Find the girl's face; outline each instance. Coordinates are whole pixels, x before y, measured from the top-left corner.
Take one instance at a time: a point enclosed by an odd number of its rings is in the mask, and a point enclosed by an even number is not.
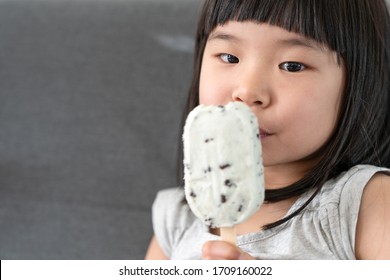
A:
[[[201,70],[199,94],[201,104],[214,105],[225,104],[231,101],[241,101],[246,103],[253,111],[257,115],[260,127],[264,163],[265,167],[277,167],[279,171],[290,171],[306,173],[319,159],[316,152],[325,144],[332,134],[336,124],[346,76],[344,67],[339,65],[336,54],[324,46],[301,35],[287,31],[279,27],[252,22],[239,22],[231,21],[222,26],[218,26],[210,35],[205,48]]]

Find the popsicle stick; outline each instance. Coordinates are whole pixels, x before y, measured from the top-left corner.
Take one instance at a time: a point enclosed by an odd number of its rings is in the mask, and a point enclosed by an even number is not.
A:
[[[220,232],[221,240],[228,242],[234,245],[236,245],[236,230],[234,226],[230,227],[222,227],[220,228]]]

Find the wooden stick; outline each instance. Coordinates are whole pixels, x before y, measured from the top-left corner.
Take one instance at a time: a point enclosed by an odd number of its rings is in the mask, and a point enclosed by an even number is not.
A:
[[[220,228],[220,232],[221,240],[231,243],[232,245],[236,245],[236,230],[234,226],[230,227],[222,227]]]

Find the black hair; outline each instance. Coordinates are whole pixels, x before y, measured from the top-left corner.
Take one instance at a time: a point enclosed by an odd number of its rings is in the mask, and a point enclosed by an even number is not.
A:
[[[189,112],[199,104],[199,80],[203,54],[208,37],[214,28],[229,21],[252,21],[274,25],[305,36],[327,46],[336,53],[345,66],[347,75],[345,89],[340,110],[339,121],[331,138],[321,150],[322,159],[304,178],[293,184],[277,190],[266,190],[265,199],[270,202],[278,201],[302,194],[311,189],[316,189],[314,195],[299,209],[287,217],[264,227],[272,228],[285,222],[303,210],[320,190],[323,184],[330,179],[358,164],[368,164],[390,168],[390,87],[389,83],[390,65],[390,17],[384,0],[222,0],[205,0],[199,19],[196,36],[193,75],[186,107],[183,116],[183,123]],[[180,160],[179,177],[183,179],[182,155]]]

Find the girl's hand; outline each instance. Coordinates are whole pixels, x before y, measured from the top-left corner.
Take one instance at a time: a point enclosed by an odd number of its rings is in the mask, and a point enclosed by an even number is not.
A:
[[[247,253],[244,252],[236,246],[224,241],[208,241],[203,245],[202,252],[202,258],[206,260],[254,260],[254,258]]]

